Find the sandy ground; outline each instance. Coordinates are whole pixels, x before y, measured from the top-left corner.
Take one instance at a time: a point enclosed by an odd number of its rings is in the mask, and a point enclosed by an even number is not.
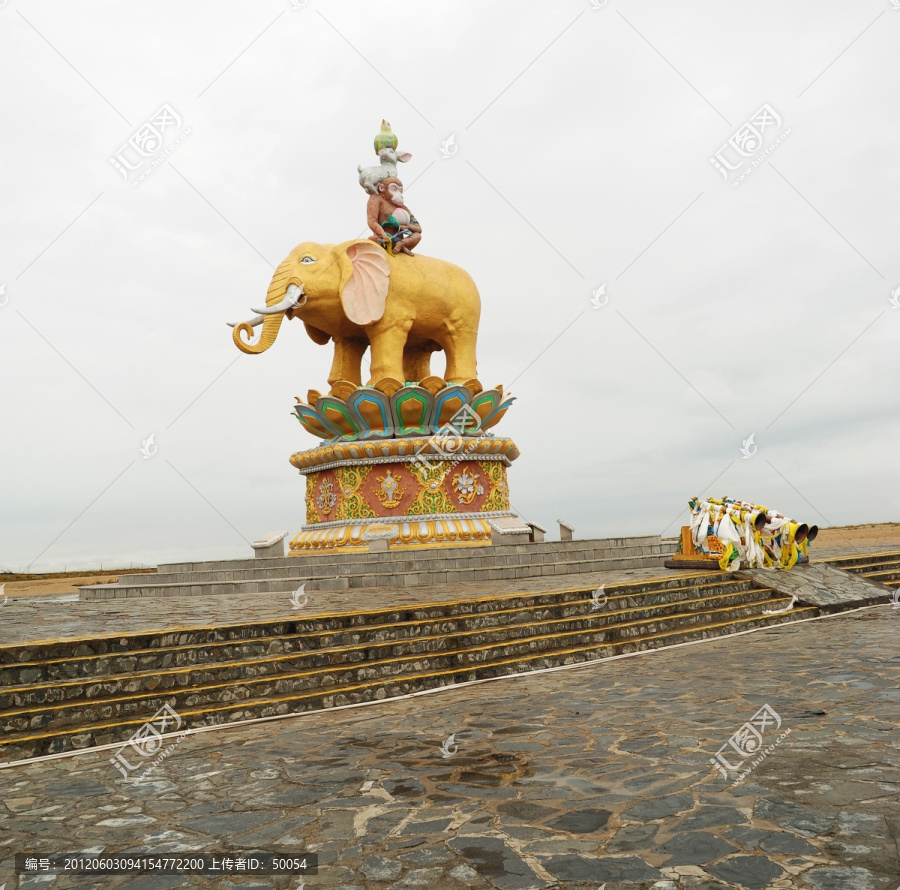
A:
[[[821,529],[813,547],[812,556],[818,551],[834,551],[839,549],[860,547],[867,548],[878,547],[887,550],[900,550],[900,523],[876,524]],[[5,582],[5,595],[11,597],[30,595],[57,595],[78,593],[78,585],[105,583],[116,583],[119,574],[104,573],[90,574],[70,573],[71,577],[45,578],[34,576],[30,579]]]
[[[119,574],[101,573],[95,574],[74,574],[69,577],[45,578],[34,576],[28,580],[0,581],[4,586],[4,594],[9,597],[16,597],[26,595],[50,595],[73,594],[78,592],[78,585],[83,585],[105,583],[116,583]]]
[[[821,529],[812,549],[829,549],[838,547],[873,546],[882,546],[886,549],[900,549],[900,523],[884,523],[878,524],[840,527]]]

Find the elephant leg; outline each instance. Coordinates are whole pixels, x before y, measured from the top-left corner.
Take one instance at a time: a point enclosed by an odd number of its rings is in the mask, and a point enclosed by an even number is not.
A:
[[[448,382],[463,383],[477,378],[476,349],[477,331],[461,331],[453,334],[444,345],[447,359],[445,378]]]
[[[385,378],[391,378],[405,383],[404,360],[404,352],[411,321],[407,324],[395,324],[376,331],[368,331],[371,345],[371,375],[369,386]]]
[[[420,382],[431,375],[431,354],[440,348],[437,343],[431,343],[413,347],[407,346],[404,355],[404,371],[406,380]]]
[[[420,376],[423,360],[423,355],[420,347],[413,348],[407,347],[404,352],[404,358],[403,362],[404,372],[404,380],[417,382],[423,378]]]
[[[367,341],[341,338],[334,338],[335,345],[333,363],[328,379],[329,386],[333,386],[338,380],[345,380],[358,386],[362,384],[361,369],[362,359],[368,345]]]

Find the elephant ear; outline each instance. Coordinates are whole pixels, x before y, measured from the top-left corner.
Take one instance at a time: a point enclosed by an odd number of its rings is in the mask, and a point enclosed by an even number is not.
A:
[[[350,321],[360,325],[366,325],[379,320],[384,314],[389,283],[390,266],[383,248],[368,240],[361,240],[350,243],[345,252],[346,260],[341,263],[342,270],[340,295],[345,314]]]

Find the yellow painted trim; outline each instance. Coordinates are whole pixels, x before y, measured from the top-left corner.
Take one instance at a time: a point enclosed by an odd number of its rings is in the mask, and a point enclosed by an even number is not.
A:
[[[434,549],[439,546],[441,550],[456,548],[479,548],[492,546],[492,541],[488,539],[468,542],[448,542],[440,544],[429,542],[418,544],[392,544],[389,552],[393,553]],[[307,556],[333,556],[337,553],[342,554],[352,552],[371,552],[368,546],[351,546],[350,545],[328,548],[291,550],[287,553],[288,557]],[[392,524],[389,517],[375,524]]]

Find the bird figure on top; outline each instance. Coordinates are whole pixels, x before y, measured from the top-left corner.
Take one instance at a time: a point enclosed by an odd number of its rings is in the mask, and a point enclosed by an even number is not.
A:
[[[396,149],[398,144],[398,140],[395,134],[392,132],[390,123],[383,119],[381,123],[381,127],[380,131],[376,136],[374,140],[374,150],[377,155],[384,148],[389,148]]]

